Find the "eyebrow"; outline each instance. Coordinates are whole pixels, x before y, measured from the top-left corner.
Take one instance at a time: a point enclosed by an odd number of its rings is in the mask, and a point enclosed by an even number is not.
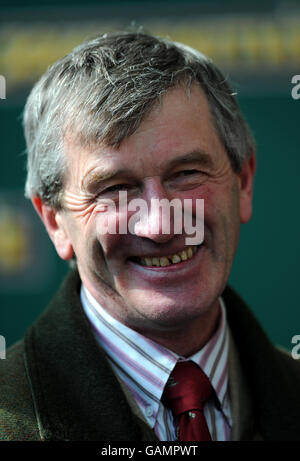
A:
[[[113,179],[117,177],[128,175],[132,175],[132,171],[126,168],[127,169],[103,170],[98,170],[90,172],[87,176],[83,178],[82,184],[85,190],[92,193],[99,187],[99,184]]]

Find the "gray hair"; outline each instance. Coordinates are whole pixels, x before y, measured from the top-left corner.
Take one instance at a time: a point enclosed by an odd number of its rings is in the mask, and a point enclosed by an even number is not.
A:
[[[65,136],[70,132],[83,146],[101,142],[114,146],[120,145],[121,141],[134,133],[144,118],[167,90],[178,85],[185,85],[188,91],[192,83],[198,83],[206,94],[211,110],[216,130],[227,151],[233,170],[239,172],[244,162],[251,154],[255,145],[253,138],[241,114],[232,89],[222,74],[209,58],[188,46],[139,32],[123,32],[103,35],[80,45],[69,54],[52,65],[36,84],[29,95],[24,112],[24,127],[28,155],[25,193],[27,197],[38,196],[47,204],[58,209],[62,207],[62,198],[67,168],[67,163],[63,148]]]

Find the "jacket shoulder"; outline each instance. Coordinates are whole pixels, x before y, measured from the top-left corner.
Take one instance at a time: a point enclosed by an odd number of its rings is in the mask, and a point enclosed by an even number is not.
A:
[[[0,440],[11,441],[41,440],[39,432],[32,399],[31,392],[26,373],[24,361],[24,343],[22,339],[8,349],[5,359],[0,360]]]

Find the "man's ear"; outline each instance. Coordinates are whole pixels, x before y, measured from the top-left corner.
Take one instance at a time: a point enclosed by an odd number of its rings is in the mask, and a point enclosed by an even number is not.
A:
[[[253,189],[254,177],[256,166],[256,158],[253,152],[252,154],[244,163],[242,169],[238,175],[239,182],[240,196],[240,222],[245,223],[249,221],[251,217],[252,213],[252,207]]]
[[[67,231],[66,224],[61,212],[43,203],[39,197],[32,197],[32,202],[37,212],[42,220],[59,256],[63,259],[66,260],[70,259],[73,255],[73,247]]]

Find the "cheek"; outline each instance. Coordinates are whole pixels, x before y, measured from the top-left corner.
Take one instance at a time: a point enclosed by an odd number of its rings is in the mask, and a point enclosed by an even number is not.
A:
[[[95,205],[87,207],[79,212],[77,211],[75,218],[70,229],[70,236],[71,234],[75,253],[79,257],[89,260],[103,258],[101,254],[106,247],[109,247],[109,242],[111,235],[104,232],[108,222],[108,214],[104,212],[107,210],[102,206]]]
[[[219,207],[222,208],[221,205],[220,200],[218,200],[217,194],[214,188],[207,185],[190,191],[181,198],[185,200],[189,200],[190,201],[185,203],[192,203],[192,211],[194,218],[200,216],[201,204],[199,201],[200,198],[203,202],[204,206],[204,223],[211,220],[214,215],[219,213],[220,211]]]
[[[196,209],[196,198],[202,198],[204,201],[205,218],[216,221],[220,218],[222,221],[225,216],[238,215],[239,205],[238,194],[235,185],[230,184],[226,185],[213,185],[208,185],[202,188],[192,196],[194,209]]]
[[[96,207],[90,220],[89,227],[89,234],[94,243],[94,246],[98,246],[98,251],[100,250],[107,261],[119,260],[122,253],[126,247],[126,242],[128,238],[126,213],[120,213],[116,210],[105,210],[102,205],[101,207]],[[130,216],[129,212],[127,216]]]
[[[204,200],[204,238],[214,253],[216,258],[225,259],[230,258],[236,249],[239,235],[239,201],[238,192],[235,185],[232,182],[227,184],[208,184],[190,192],[188,198],[191,198],[193,202],[193,215],[197,217],[196,199],[200,198]]]

